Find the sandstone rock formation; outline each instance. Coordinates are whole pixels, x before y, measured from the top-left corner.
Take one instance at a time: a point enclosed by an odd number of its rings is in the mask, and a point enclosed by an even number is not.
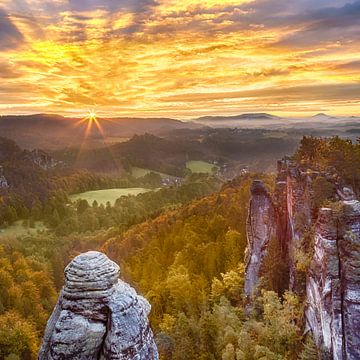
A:
[[[8,182],[4,174],[3,168],[0,164],[0,188],[8,188],[9,186]]]
[[[37,149],[32,150],[26,153],[28,158],[34,163],[44,170],[49,170],[54,168],[60,165],[63,165],[63,162],[59,161],[55,159],[45,152],[41,150]]]
[[[326,359],[346,359],[351,360],[360,359],[360,339],[359,335],[360,329],[360,201],[343,201],[341,209],[336,213],[330,208],[322,208],[316,225],[314,257],[311,266],[306,288],[308,307],[306,311],[307,324],[309,329],[312,333],[317,347],[322,350],[322,356]]]
[[[262,270],[269,248],[269,239],[276,235],[277,241],[283,250],[277,263],[286,264],[288,271],[288,289],[298,294],[307,305],[306,314],[307,330],[311,332],[322,359],[336,359],[347,360],[360,359],[360,203],[350,187],[345,187],[334,174],[305,169],[286,158],[278,162],[278,175],[275,193],[271,197],[258,180],[254,182],[249,210],[248,233],[248,261],[245,277],[245,294],[251,302],[251,294],[256,294],[260,279],[263,275]],[[314,253],[306,279],[299,275],[296,264],[296,253],[306,232],[312,236],[314,244],[309,253]],[[319,176],[334,185],[334,193],[330,195],[329,201],[337,201],[332,208],[323,208],[317,213],[314,201],[314,183]]]
[[[246,266],[245,281],[245,294],[250,305],[252,299],[256,294],[262,272],[263,261],[267,253],[267,249],[270,242],[276,235],[276,223],[275,210],[270,196],[264,184],[259,180],[254,180],[251,190],[251,198],[248,217],[247,225],[248,251],[247,255],[248,257]],[[248,310],[252,310],[250,306]]]
[[[65,284],[61,292],[55,308],[48,322],[38,360],[83,359],[101,359],[154,360],[158,359],[158,353],[148,321],[147,317],[150,311],[150,304],[127,284],[119,279],[119,267],[102,253],[91,251],[78,256],[65,268]]]

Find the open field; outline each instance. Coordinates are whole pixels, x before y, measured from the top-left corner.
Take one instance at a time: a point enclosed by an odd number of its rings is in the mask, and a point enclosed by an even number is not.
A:
[[[216,165],[203,161],[189,161],[186,163],[186,167],[192,171],[194,173],[212,173],[212,170],[214,166],[217,167]]]
[[[152,170],[143,168],[136,167],[132,167],[132,171],[131,173],[135,178],[139,178],[144,176],[150,173],[151,172],[158,174],[163,178],[172,178],[173,176],[167,174]]]
[[[117,188],[113,189],[109,189],[92,191],[71,195],[70,198],[73,202],[79,199],[83,199],[87,200],[90,205],[91,205],[95,199],[99,204],[105,204],[109,201],[113,205],[117,199],[121,197],[121,196],[136,195],[150,191],[152,189],[138,188]]]
[[[35,226],[34,228],[26,227],[23,225],[23,220],[19,220],[15,222],[15,223],[8,227],[4,229],[0,229],[0,237],[15,236],[22,236],[28,234],[36,234],[38,230],[43,231],[47,230],[46,226],[40,221],[35,222]]]
[[[112,136],[108,136],[103,139],[104,143],[110,145],[108,144],[113,144],[122,143],[127,141],[130,140],[130,137],[122,137]]]

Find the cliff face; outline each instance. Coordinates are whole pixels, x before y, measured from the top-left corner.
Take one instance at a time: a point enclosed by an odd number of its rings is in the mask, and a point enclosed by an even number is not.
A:
[[[299,286],[296,275],[295,252],[298,247],[303,234],[310,228],[312,222],[311,199],[311,183],[312,179],[308,173],[295,166],[292,162],[285,158],[284,160],[278,162],[278,174],[276,188],[280,188],[277,192],[276,196],[277,210],[281,212],[277,226],[279,230],[278,235],[281,239],[283,246],[287,248],[287,260],[289,268],[289,288],[294,291],[299,290]]]
[[[158,359],[158,353],[148,321],[147,317],[150,311],[150,304],[127,284],[119,279],[119,267],[102,253],[91,251],[78,256],[65,268],[65,284],[62,290],[55,308],[48,322],[38,360],[83,359],[119,359],[154,360]]]
[[[245,277],[245,294],[248,299],[249,305],[251,304],[251,300],[256,294],[260,278],[263,272],[262,269],[270,242],[276,237],[276,220],[275,209],[271,198],[264,184],[260,180],[255,180],[251,189],[251,200],[249,210],[247,225],[248,251],[247,256],[248,256]],[[252,309],[250,306],[248,310]]]
[[[322,349],[324,358],[343,359],[360,359],[360,340],[359,336],[360,328],[360,204],[357,200],[342,201],[342,206],[337,213],[328,208],[321,209],[315,232],[315,250],[306,287],[308,306],[306,313],[307,322],[318,348]]]
[[[276,188],[272,197],[264,191],[260,202],[259,195],[252,192],[249,212],[248,247],[248,262],[245,279],[245,292],[247,296],[257,290],[262,267],[269,247],[268,237],[276,233],[277,241],[283,250],[278,263],[286,263],[288,271],[288,289],[300,295],[308,305],[305,313],[307,330],[311,332],[322,359],[360,359],[360,340],[358,334],[360,330],[360,205],[350,188],[342,188],[339,181],[333,175],[308,170],[295,165],[288,158],[278,162],[278,174]],[[300,246],[305,233],[309,232],[311,228],[312,247],[309,251],[312,257],[305,284],[297,271],[296,253]],[[314,184],[318,177],[325,178],[334,188],[334,193],[329,192],[329,201],[338,200],[332,208],[321,208],[317,216],[315,209]],[[270,213],[275,215],[263,216]],[[273,219],[270,224],[268,218]]]

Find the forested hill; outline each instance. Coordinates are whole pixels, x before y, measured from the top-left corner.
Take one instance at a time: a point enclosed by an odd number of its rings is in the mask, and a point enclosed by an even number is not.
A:
[[[47,114],[35,114],[23,116],[19,115],[9,116],[0,116],[0,133],[6,137],[16,141],[20,146],[29,149],[38,147],[49,150],[61,149],[65,147],[76,146],[79,144],[79,140],[85,141],[85,134],[87,126],[86,118],[70,118],[57,115]],[[185,122],[178,120],[167,118],[99,118],[103,135],[97,127],[93,127],[90,132],[87,141],[88,145],[98,145],[103,143],[103,137],[110,138],[126,138],[131,137],[136,134],[143,134],[147,133],[160,134],[177,129],[193,129],[202,128],[202,125],[191,122]]]
[[[75,255],[88,250],[101,250],[120,265],[122,276],[150,301],[152,306],[151,323],[162,360],[257,360],[261,359],[288,360],[318,360],[317,351],[311,338],[304,336],[303,318],[303,304],[300,297],[289,292],[277,294],[272,287],[265,287],[256,301],[254,314],[245,314],[244,279],[244,265],[246,261],[246,229],[251,185],[254,179],[262,179],[272,194],[276,180],[272,175],[246,174],[224,185],[219,192],[214,177],[192,174],[190,182],[133,197],[125,197],[110,205],[88,204],[83,201],[67,204],[60,201],[57,207],[45,207],[42,216],[50,214],[50,232],[16,238],[0,238],[0,360],[14,353],[16,359],[35,359],[46,321],[52,310],[63,281],[63,268]],[[310,163],[322,170],[330,168],[359,194],[360,158],[359,145],[339,138],[321,139],[305,137],[292,160],[299,163]],[[265,284],[278,279],[282,261],[278,248],[273,247],[269,261],[264,263]],[[325,205],[323,193],[328,190],[321,181],[315,201]],[[306,263],[309,253],[303,258]]]
[[[35,213],[41,212],[44,205],[52,196],[59,196],[63,199],[66,197],[65,192],[70,192],[82,186],[86,188],[94,184],[97,177],[84,172],[70,172],[65,169],[63,163],[54,159],[46,153],[40,150],[36,150],[30,151],[21,149],[14,141],[0,137],[0,225],[5,223],[10,224],[18,219],[24,219],[29,217],[32,211]]]
[[[0,182],[0,214],[10,217],[6,220],[12,221],[10,214],[1,212],[1,207],[8,205],[13,205],[17,210],[20,216],[26,216],[26,208],[33,206],[36,202],[43,201],[47,198],[52,187],[51,181],[45,169],[46,162],[42,165],[40,153],[36,152],[24,151],[11,140],[0,137],[0,176],[2,180]]]
[[[136,179],[116,178],[95,174],[85,170],[71,168],[66,162],[54,158],[42,150],[23,150],[13,141],[0,136],[0,225],[8,225],[20,219],[22,220],[30,218],[34,220],[39,220],[45,216],[49,216],[47,202],[64,203],[68,201],[67,196],[72,193],[117,187],[124,188],[134,186],[146,186],[151,179],[143,178]]]
[[[286,133],[279,131],[274,131],[255,129],[205,129],[196,130],[182,129],[172,132],[160,137],[149,133],[134,136],[126,141],[106,146],[82,149],[80,156],[78,148],[65,149],[54,152],[54,156],[64,161],[75,168],[84,168],[97,173],[120,173],[131,172],[132,167],[144,168],[175,176],[183,177],[187,174],[186,163],[192,160],[199,160],[217,164],[229,168],[238,166],[247,167],[254,171],[264,171],[270,168],[275,168],[276,160],[295,150],[301,138],[299,133]],[[262,150],[266,147],[266,153]]]
[[[196,201],[187,206],[131,228],[120,238],[109,239],[101,249],[106,252],[122,265],[124,275],[143,292],[152,305],[151,318],[160,352],[164,359],[250,359],[289,359],[318,360],[317,350],[311,337],[304,336],[304,314],[300,296],[290,292],[276,293],[274,284],[282,278],[283,264],[280,248],[271,247],[271,259],[264,264],[262,283],[264,289],[256,301],[254,316],[245,316],[246,300],[243,295],[244,281],[244,264],[246,260],[246,225],[251,183],[254,178],[262,178],[270,192],[274,192],[274,179],[268,175],[247,175],[226,184],[220,192]],[[314,169],[331,170],[336,176],[335,181],[341,184],[351,185],[357,194],[359,193],[359,164],[360,159],[359,144],[336,137],[325,139],[304,136],[293,160],[299,164],[310,164]],[[319,205],[327,204],[326,187],[317,188],[319,181],[315,183],[314,201]],[[309,251],[304,258],[311,256]]]
[[[219,192],[194,202],[182,208],[131,228],[120,239],[115,237],[107,241],[101,249],[121,264],[123,275],[142,292],[152,305],[151,319],[160,352],[164,359],[234,359],[235,350],[243,355],[238,359],[256,359],[251,355],[260,350],[276,359],[283,359],[285,355],[301,351],[300,331],[296,306],[296,298],[290,297],[282,304],[275,293],[264,294],[264,298],[259,299],[259,306],[269,306],[268,321],[258,320],[245,321],[243,310],[243,283],[246,241],[246,225],[251,182],[258,176],[248,176],[237,179],[228,184]],[[272,176],[260,176],[271,189],[274,183]]]

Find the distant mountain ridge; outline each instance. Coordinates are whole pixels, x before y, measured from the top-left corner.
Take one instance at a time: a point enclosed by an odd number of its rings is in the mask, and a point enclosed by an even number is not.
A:
[[[319,113],[315,115],[310,118],[320,120],[333,119],[337,119],[337,117],[331,116],[327,114],[323,113]]]
[[[86,129],[88,125],[86,121],[80,123],[81,119],[48,114],[37,114],[33,115],[20,115],[0,116],[0,134],[17,142],[21,147],[28,148],[56,149],[71,146],[78,146],[80,142],[84,142]],[[87,137],[87,144],[101,143],[105,135],[108,138],[129,138],[133,136],[148,133],[159,135],[178,129],[197,129],[204,126],[193,122],[186,122],[169,118],[98,118],[102,129],[103,135],[94,125]]]
[[[233,120],[247,120],[245,119],[254,120],[274,120],[281,119],[280,117],[266,113],[245,113],[243,114],[231,116],[206,116],[196,119],[196,121],[219,121],[228,120],[226,121]]]

